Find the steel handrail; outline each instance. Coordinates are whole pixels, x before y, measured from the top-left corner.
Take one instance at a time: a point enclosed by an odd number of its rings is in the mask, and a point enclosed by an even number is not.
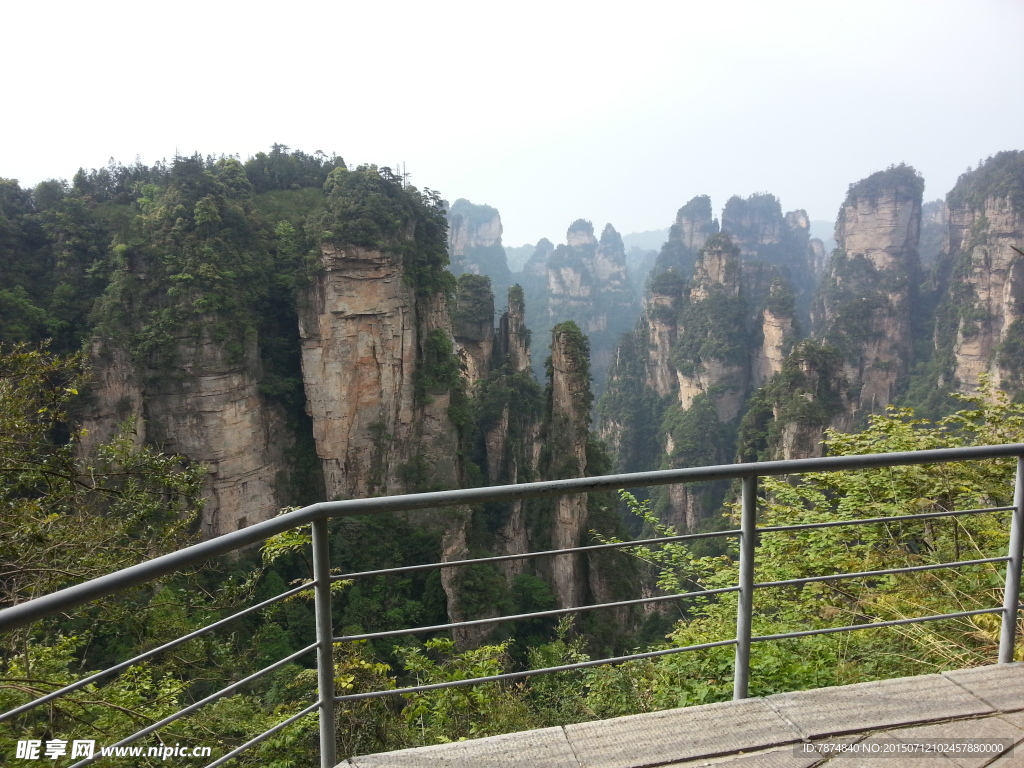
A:
[[[472,626],[478,626],[513,621],[552,617],[607,608],[625,607],[632,605],[650,604],[696,597],[736,592],[740,588],[734,586],[628,600],[518,614],[509,615],[435,625],[352,635],[332,638],[335,643],[409,635],[441,631]],[[569,553],[574,550],[564,550]]]
[[[492,564],[505,561],[518,560],[610,549],[636,547],[651,544],[661,544],[731,535],[739,535],[740,530],[727,530],[659,537],[648,539],[605,543],[596,545],[589,545],[567,549],[550,550],[458,560],[445,561],[335,575],[331,576],[332,581],[348,580],[360,577],[434,570],[477,564]]]
[[[293,588],[245,609],[232,614],[206,626],[151,649],[116,665],[100,671],[7,712],[0,714],[0,722],[2,722],[83,687],[105,677],[178,646],[190,640],[195,639],[223,626],[234,620],[263,609],[294,595],[315,587],[313,581]]]
[[[1024,444],[1014,444],[713,466],[605,476],[319,503],[0,611],[0,632],[9,631],[112,593],[119,592],[253,544],[281,532],[311,524],[315,579],[12,710],[0,717],[1,722],[125,668],[299,592],[314,589],[318,641],[133,734],[112,746],[127,745],[305,654],[317,649],[318,701],[207,765],[214,768],[318,709],[320,721],[321,766],[335,765],[334,703],[523,678],[534,675],[594,667],[730,645],[735,646],[734,699],[747,697],[751,643],[994,613],[1003,614],[998,662],[1013,660],[1024,545]],[[327,521],[335,517],[554,496],[595,491],[741,478],[742,482],[740,529],[499,556],[408,566],[336,576],[330,574]],[[332,630],[330,583],[341,579],[485,563],[724,536],[739,536],[739,583],[735,586],[589,606],[582,606],[335,638]],[[333,644],[337,642],[464,627],[732,592],[738,592],[736,637],[730,639],[557,666],[405,688],[336,696],[334,688]],[[1013,506],[763,527],[756,526],[758,477],[1003,458],[1018,459]],[[754,581],[755,545],[760,534],[850,525],[881,524],[1011,510],[1009,555],[1001,557],[758,583]],[[1003,607],[761,636],[752,634],[753,600],[756,589],[862,577],[960,567],[1007,562]],[[75,764],[74,768],[90,764],[97,756]]]
[[[0,632],[5,632],[106,596],[249,546],[288,530],[310,524],[318,519],[544,497],[596,491],[753,477],[785,475],[1012,457],[1024,455],[1024,443],[996,446],[977,446],[850,456],[812,458],[686,468],[486,487],[316,503],[89,581],[0,610]]]

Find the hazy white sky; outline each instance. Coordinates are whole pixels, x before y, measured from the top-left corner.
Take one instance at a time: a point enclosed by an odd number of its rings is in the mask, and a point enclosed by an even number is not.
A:
[[[499,208],[507,246],[563,237],[569,222],[581,217],[628,232],[667,227],[678,208],[695,194],[710,194],[717,211],[731,194],[775,193],[785,209],[805,208],[813,219],[833,219],[849,183],[897,162],[909,162],[924,174],[927,200],[943,196],[967,167],[1002,149],[1024,149],[1024,2],[1018,0],[859,0],[855,2],[740,0],[605,3],[583,2],[407,2],[294,0],[283,5],[182,0],[171,4],[61,1],[7,4],[0,60],[6,73],[0,176],[19,179],[24,186],[116,160],[150,162],[179,153],[251,155],[277,142],[308,152],[337,152],[349,162],[406,163],[413,184]]]

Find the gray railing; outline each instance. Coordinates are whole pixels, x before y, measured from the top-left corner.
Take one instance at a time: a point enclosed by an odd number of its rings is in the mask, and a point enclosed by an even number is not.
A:
[[[319,711],[321,768],[331,768],[337,761],[334,709],[336,703],[526,677],[725,646],[735,646],[734,699],[748,696],[750,648],[756,642],[998,613],[1002,616],[998,660],[1002,664],[1013,660],[1024,551],[1024,444],[1003,445],[713,466],[320,503],[0,611],[0,632],[7,632],[86,603],[155,580],[298,527],[312,525],[313,580],[0,715],[1,723],[239,619],[303,591],[315,589],[316,639],[310,645],[132,734],[112,747],[124,747],[316,649],[318,698],[307,707],[206,766],[215,768],[314,711]],[[741,478],[740,529],[459,561],[452,561],[332,576],[328,546],[328,521],[335,517],[405,511],[599,491]],[[739,545],[738,582],[736,586],[594,605],[339,637],[333,635],[330,583],[348,578],[451,567],[706,538],[737,537]],[[738,592],[736,638],[558,666],[427,685],[337,696],[334,687],[333,645],[349,641],[446,630],[523,619],[549,617],[604,608],[730,593]],[[756,524],[758,477],[1001,458],[1018,459],[1012,506],[775,526]],[[999,511],[1011,511],[1009,546],[1005,556],[854,573],[832,574],[774,582],[755,582],[755,538],[762,533],[971,515]],[[754,596],[756,589],[860,577],[1006,562],[1003,606],[920,617],[761,636],[752,635]],[[100,758],[98,754],[71,766],[81,768]]]

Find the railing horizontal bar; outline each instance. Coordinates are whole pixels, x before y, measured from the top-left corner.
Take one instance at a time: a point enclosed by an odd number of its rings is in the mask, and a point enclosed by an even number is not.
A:
[[[758,532],[772,532],[800,530],[862,524],[885,523],[906,520],[948,517],[1003,511],[1013,511],[1013,506],[966,510],[951,511],[871,518],[865,519],[833,521],[816,523],[778,526],[758,526]]]
[[[600,604],[574,607],[514,615],[510,615],[436,625],[337,637],[333,638],[334,643],[416,634],[497,623],[570,614],[606,608],[661,602],[692,597],[711,595],[738,591],[740,587],[727,587],[707,590]]]
[[[871,576],[924,571],[1000,562],[1005,562],[1010,559],[1003,555],[1002,557],[988,558],[966,561],[961,561],[900,568],[861,572],[846,573],[780,581],[755,583],[755,588],[776,587],[828,581],[846,578],[855,578]]]
[[[332,576],[331,580],[336,581],[368,576],[384,575],[407,572],[431,570],[475,564],[482,564],[499,562],[598,550],[670,543],[678,541],[734,535],[739,535],[739,530],[719,531],[628,541],[536,552],[431,563],[385,569],[358,572]]]
[[[336,697],[335,702],[362,700],[432,690],[438,690],[455,687],[522,678],[537,675],[568,671],[624,662],[664,656],[685,652],[734,645],[736,640],[731,639],[702,644],[589,661],[571,664],[462,680],[396,689],[363,693]]]
[[[276,596],[217,621],[200,629],[147,651],[107,669],[96,673],[0,715],[0,723],[89,684],[177,646],[192,639],[199,637],[236,619],[267,607],[300,592],[316,586],[311,582],[286,591]]]
[[[314,643],[212,694],[140,730],[111,746],[113,748],[125,746],[193,712],[210,703],[232,693],[239,688],[317,648],[319,643]],[[92,763],[101,757],[99,753],[92,757],[74,764],[69,768],[81,768]]]
[[[229,752],[203,768],[217,768],[247,749],[260,743],[289,725],[318,709],[320,705],[320,701],[318,700],[298,713],[292,716]]]
[[[912,464],[929,464],[1024,455],[1024,443],[996,446],[974,446],[917,451],[787,460],[688,468],[444,491],[317,503],[121,570],[8,608],[0,611],[0,632],[7,631],[99,598],[161,577],[255,543],[287,530],[306,525],[324,516],[333,517],[484,503],[597,491],[709,481],[755,476],[791,475],[814,472],[867,469]]]
[[[984,614],[1001,613],[1005,610],[1001,608],[984,609],[962,612],[880,622],[804,631],[752,637],[751,641],[766,641],[858,630],[925,622],[953,618],[957,618]]]

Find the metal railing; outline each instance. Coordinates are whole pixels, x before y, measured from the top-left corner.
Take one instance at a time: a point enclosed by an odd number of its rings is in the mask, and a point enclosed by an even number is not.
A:
[[[111,594],[115,594],[252,545],[285,531],[308,525],[312,527],[313,580],[0,715],[3,722],[272,605],[305,590],[314,589],[316,637],[312,644],[132,734],[112,747],[124,747],[316,649],[318,699],[309,706],[207,765],[215,768],[316,710],[319,714],[320,760],[322,768],[332,768],[337,762],[334,708],[336,703],[520,678],[726,646],[735,646],[734,699],[748,696],[751,645],[760,642],[988,614],[1001,614],[998,663],[1013,661],[1024,552],[1024,444],[1014,444],[713,466],[319,503],[0,611],[0,632],[7,632]],[[328,546],[328,521],[336,517],[459,506],[598,491],[734,479],[741,479],[740,529],[420,565],[332,576]],[[355,577],[417,571],[652,544],[659,544],[725,536],[739,539],[738,585],[731,587],[405,629],[334,637],[331,613],[331,582]],[[738,592],[736,636],[730,639],[564,665],[419,686],[337,696],[334,684],[333,644],[351,641],[447,630],[517,620],[556,616],[605,608],[723,594]],[[1017,461],[1012,506],[788,525],[758,526],[756,517],[758,477],[1016,457]],[[1008,553],[1004,556],[853,573],[842,573],[770,582],[755,583],[756,540],[761,533],[960,516],[1002,511],[1011,512]],[[861,577],[914,572],[1006,562],[1003,606],[961,612],[760,636],[752,634],[754,595],[757,589]],[[82,768],[100,757],[95,755],[71,766]]]

